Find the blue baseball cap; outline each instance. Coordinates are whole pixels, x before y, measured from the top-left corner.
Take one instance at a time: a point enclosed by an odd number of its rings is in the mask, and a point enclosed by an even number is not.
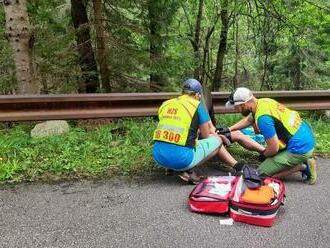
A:
[[[184,82],[183,87],[183,91],[186,92],[193,92],[202,94],[202,87],[199,81],[195,79],[188,79]]]

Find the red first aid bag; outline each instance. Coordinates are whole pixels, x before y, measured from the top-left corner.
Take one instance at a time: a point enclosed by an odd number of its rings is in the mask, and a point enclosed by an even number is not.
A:
[[[188,204],[191,210],[195,212],[206,213],[218,213],[220,214],[229,212],[229,202],[234,192],[234,188],[239,178],[232,176],[212,176],[204,179],[197,185],[191,193],[188,199]]]
[[[257,204],[251,203],[251,195],[247,198],[244,195],[245,192],[251,193],[251,191],[246,191],[247,187],[244,183],[243,177],[227,176],[212,176],[204,179],[195,187],[189,196],[188,200],[188,204],[192,212],[219,214],[225,214],[229,213],[230,217],[235,221],[261,226],[272,226],[279,208],[282,204],[285,191],[285,187],[282,181],[269,177],[263,180],[263,185],[274,188],[274,198],[268,204]],[[260,194],[260,190],[256,189],[256,194]],[[256,200],[260,200],[260,196],[256,195]],[[243,200],[245,199],[249,199],[249,203]]]
[[[281,205],[283,205],[283,199],[285,196],[285,187],[284,183],[280,180],[273,178],[269,177],[264,180],[264,185],[273,187],[275,192],[274,198],[271,202],[263,204],[256,204],[249,202],[244,202],[244,193],[240,192],[240,185],[237,185],[236,190],[231,200],[230,209],[229,213],[231,218],[235,221],[241,222],[254,225],[263,226],[269,227],[273,225],[276,216]]]

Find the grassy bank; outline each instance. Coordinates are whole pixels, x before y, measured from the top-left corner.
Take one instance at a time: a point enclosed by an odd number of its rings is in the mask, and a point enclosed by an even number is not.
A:
[[[110,177],[114,175],[129,175],[157,170],[151,155],[152,141],[152,134],[157,122],[152,117],[140,119],[122,119],[114,121],[107,125],[92,128],[85,126],[77,125],[77,122],[71,122],[71,131],[67,134],[59,136],[40,138],[30,138],[30,132],[34,125],[28,124],[17,124],[12,128],[1,128],[0,133],[0,183],[45,180],[59,180],[69,178],[98,177]],[[330,124],[320,119],[308,117],[308,121],[312,124],[317,140],[316,152],[326,156],[330,156]],[[247,161],[256,159],[256,155],[234,145],[230,149],[234,156]],[[224,115],[219,120],[225,125],[229,125],[241,117],[237,115]]]

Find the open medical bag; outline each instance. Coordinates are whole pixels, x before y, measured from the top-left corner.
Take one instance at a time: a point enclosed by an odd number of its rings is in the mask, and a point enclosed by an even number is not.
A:
[[[236,184],[239,178],[232,176],[214,176],[212,177],[208,177],[202,180],[195,188],[191,193],[188,199],[188,204],[192,211],[196,212],[205,213],[216,213],[223,214],[229,212],[229,202],[234,192],[233,188]]]
[[[188,204],[192,212],[219,214],[227,214],[228,212],[232,220],[260,226],[272,226],[279,208],[282,204],[285,191],[285,187],[282,181],[274,178],[268,177],[262,181],[263,186],[257,189],[248,189],[245,183],[243,176],[212,176],[204,179],[197,185],[191,193],[188,199]],[[270,193],[269,188],[271,188],[272,194],[267,201],[263,202],[265,192]],[[257,203],[253,203],[254,198],[249,196],[254,196]]]
[[[242,178],[238,182],[236,186],[234,195],[230,202],[230,209],[229,213],[231,218],[235,221],[237,221],[260,226],[265,226],[269,227],[273,225],[276,216],[279,208],[282,204],[285,192],[285,187],[282,181],[274,178],[269,177],[264,180],[264,185],[274,188],[274,195],[273,199],[269,202],[261,204],[252,203],[244,201],[244,193],[240,192],[244,187],[244,182]]]

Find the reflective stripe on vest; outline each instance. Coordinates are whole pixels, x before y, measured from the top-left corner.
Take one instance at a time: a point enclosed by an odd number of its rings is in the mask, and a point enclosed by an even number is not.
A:
[[[191,97],[187,95],[183,95],[181,96],[164,102],[161,106],[158,112],[159,122],[153,136],[153,140],[156,140],[175,144],[183,146],[195,146],[194,142],[189,142],[194,144],[188,144],[188,138],[189,132],[192,122],[194,116],[197,110],[198,106],[200,102]]]
[[[258,99],[255,116],[255,122],[258,127],[258,120],[261,116],[266,115],[273,117],[275,124],[276,133],[278,137],[279,143],[279,150],[284,149],[290,138],[296,133],[300,126],[302,122],[298,112],[292,110],[286,107],[282,104],[272,99],[268,98],[262,98]]]

